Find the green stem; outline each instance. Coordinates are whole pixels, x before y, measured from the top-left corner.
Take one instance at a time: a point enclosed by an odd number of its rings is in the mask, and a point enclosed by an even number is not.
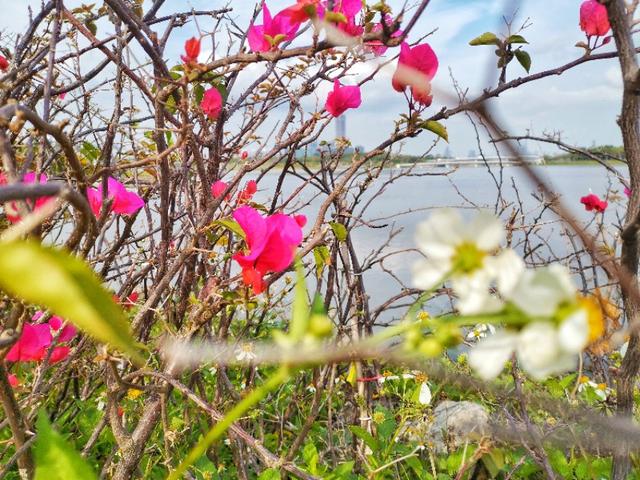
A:
[[[290,372],[288,366],[281,366],[278,370],[261,385],[251,392],[228,412],[222,420],[218,422],[194,448],[189,453],[176,469],[169,474],[166,480],[179,480],[184,472],[203,455],[212,444],[226,432],[229,427],[249,410],[256,405],[272,391],[277,388],[289,378]]]

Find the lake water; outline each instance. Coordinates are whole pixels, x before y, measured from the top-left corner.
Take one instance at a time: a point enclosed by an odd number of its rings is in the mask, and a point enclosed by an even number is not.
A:
[[[364,281],[370,296],[372,309],[403,289],[403,284],[411,286],[411,266],[419,256],[414,252],[401,252],[413,248],[416,225],[428,217],[430,210],[441,207],[453,207],[464,208],[465,215],[473,215],[473,206],[495,209],[497,189],[494,181],[485,167],[463,167],[448,175],[402,177],[385,186],[363,216],[369,225],[357,227],[354,231],[354,242],[361,264],[386,241],[391,232],[397,232],[383,253],[389,255],[382,263],[375,265],[364,274]],[[568,208],[594,232],[597,217],[591,212],[586,212],[578,200],[591,192],[603,198],[608,195],[611,203],[604,216],[604,223],[617,225],[624,214],[626,200],[621,183],[601,166],[578,165],[574,166],[535,166],[536,171],[546,179]],[[532,241],[526,248],[535,250],[534,260],[542,261],[549,258],[561,258],[574,249],[555,215],[548,211],[539,218],[541,204],[533,196],[536,190],[527,178],[524,169],[517,167],[505,167],[502,171],[502,196],[505,204],[503,220],[519,207],[518,197],[523,205],[525,224],[533,228]],[[299,195],[299,202],[312,202],[302,210],[313,223],[321,199],[311,200],[315,192],[310,190]],[[259,183],[260,192],[256,197],[257,201],[267,200],[277,180],[277,173],[266,175]],[[388,169],[368,187],[366,198],[376,195],[385,182],[398,173],[398,169]],[[288,177],[283,189],[286,195],[300,185],[300,180]],[[441,173],[449,170],[424,168],[412,172],[418,174]],[[401,314],[403,309],[396,313],[390,312],[383,317],[386,322]],[[497,178],[501,170],[493,167],[493,173]],[[515,248],[522,251],[525,247],[521,244]],[[516,244],[523,237],[516,235]],[[396,279],[384,270],[392,271]],[[619,168],[626,177],[627,171]]]

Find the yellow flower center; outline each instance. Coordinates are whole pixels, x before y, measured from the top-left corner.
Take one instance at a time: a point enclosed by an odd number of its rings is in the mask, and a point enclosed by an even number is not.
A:
[[[474,243],[468,242],[464,242],[457,246],[452,259],[453,268],[457,273],[469,274],[481,268],[483,264],[484,257],[486,256],[486,252],[479,249]]]
[[[580,385],[581,384],[585,384],[589,382],[589,378],[587,376],[583,375],[582,375],[579,380]]]
[[[419,383],[424,383],[428,380],[428,376],[426,374],[422,373],[419,373],[415,375],[415,379],[416,383],[421,384]]]
[[[374,423],[379,425],[385,421],[385,414],[382,412],[378,411],[373,414],[372,419]]]
[[[579,297],[578,302],[579,306],[585,309],[587,316],[589,332],[588,343],[590,344],[602,337],[605,332],[604,316],[601,308],[597,300],[591,297]]]

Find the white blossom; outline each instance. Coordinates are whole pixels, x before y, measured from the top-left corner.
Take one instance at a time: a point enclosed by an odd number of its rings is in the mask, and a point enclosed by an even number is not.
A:
[[[427,258],[415,264],[413,280],[415,287],[425,290],[431,289],[447,278],[451,278],[451,285],[458,299],[456,306],[462,315],[482,313],[492,313],[501,310],[503,303],[500,299],[490,294],[490,286],[496,282],[500,288],[512,289],[524,267],[522,260],[510,248],[495,254],[505,236],[505,229],[500,219],[486,211],[480,211],[469,223],[465,223],[460,214],[456,210],[444,209],[435,212],[429,219],[418,226],[416,238],[416,244]]]
[[[423,382],[420,387],[419,395],[418,400],[420,404],[424,405],[428,405],[431,403],[432,397],[432,393],[430,388],[427,382]]]

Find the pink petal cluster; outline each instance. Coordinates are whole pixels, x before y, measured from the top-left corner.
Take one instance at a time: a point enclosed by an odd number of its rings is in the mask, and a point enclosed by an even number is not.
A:
[[[336,0],[334,4],[333,12],[338,13],[344,16],[347,22],[339,22],[336,27],[345,34],[352,37],[361,36],[364,32],[364,27],[356,22],[355,16],[362,10],[362,0]]]
[[[72,325],[68,324],[63,326],[64,322],[62,319],[56,316],[52,316],[47,324],[25,323],[20,337],[7,354],[6,361],[19,362],[39,361],[43,360],[56,335],[59,335],[57,339],[57,343],[65,343],[71,340],[77,334],[77,330]],[[50,363],[55,363],[65,359],[68,355],[70,350],[69,346],[56,346],[52,351],[50,359]],[[39,311],[31,318],[35,322],[43,316],[43,312]]]
[[[239,192],[237,198],[237,203],[241,204],[250,202],[257,190],[257,183],[254,179],[247,182],[247,183],[244,189]],[[218,180],[211,185],[211,193],[214,198],[219,198],[225,192],[228,187],[227,183],[221,180]],[[226,195],[228,196],[224,199],[228,201],[230,200],[230,195]]]
[[[285,271],[293,261],[295,249],[301,244],[303,237],[302,227],[306,224],[306,217],[302,215],[296,216],[290,216],[283,214],[276,214],[264,217],[254,208],[247,206],[242,206],[234,211],[233,216],[245,233],[247,248],[247,253],[237,253],[232,257],[242,267],[242,274],[245,285],[252,287],[254,294],[260,294],[265,288],[264,277],[267,273]]]
[[[109,177],[107,187],[107,198],[113,199],[111,210],[118,214],[128,215],[132,215],[144,206],[144,200],[134,192],[128,191],[124,185],[112,177]],[[87,188],[87,197],[91,208],[95,216],[99,217],[101,212],[103,193],[101,183],[97,188]]]
[[[253,52],[265,52],[277,49],[279,44],[284,41],[292,40],[299,29],[300,23],[291,21],[291,16],[284,11],[280,12],[273,18],[266,4],[263,4],[262,10],[263,12],[263,25],[251,25],[248,30],[247,37],[250,48]]]
[[[212,120],[216,120],[220,114],[222,110],[223,99],[221,94],[217,88],[210,88],[204,92],[203,98],[200,104],[201,109],[208,118]]]
[[[630,188],[625,186],[624,188],[624,192],[625,196],[630,197],[631,197],[632,191]]]
[[[580,28],[588,36],[604,36],[610,31],[610,23],[608,17],[607,11],[605,6],[595,0],[585,0],[580,7]]]
[[[228,185],[227,183],[221,180],[218,180],[211,185],[211,191],[213,198],[217,198],[221,197],[225,190],[227,189]]]
[[[19,214],[18,206],[17,202],[7,202],[4,206],[5,215],[10,222],[15,223],[19,222],[21,218]],[[48,180],[46,174],[40,174],[38,179],[35,172],[30,172],[25,174],[22,182],[28,184],[38,183],[42,184],[46,184]],[[35,211],[41,208],[49,202],[54,200],[54,197],[40,197],[34,201],[32,200],[26,200],[27,205],[34,211]],[[8,183],[4,174],[0,173],[0,185],[5,185]]]
[[[359,86],[343,86],[337,78],[334,82],[334,87],[328,96],[325,104],[325,108],[332,116],[337,117],[343,114],[348,108],[358,108],[361,104],[361,94]]]
[[[585,196],[581,197],[580,201],[584,206],[586,211],[604,212],[608,206],[608,202],[600,199],[596,194],[590,194]]]
[[[7,59],[4,56],[0,55],[0,71],[5,72],[9,69],[9,63]]]
[[[392,79],[392,85],[395,90],[402,93],[407,87],[410,87],[414,99],[419,103],[426,106],[431,105],[433,98],[431,94],[431,81],[434,77],[438,68],[438,60],[436,55],[429,44],[422,44],[411,47],[404,41],[401,46],[401,52],[399,58],[398,67]]]

